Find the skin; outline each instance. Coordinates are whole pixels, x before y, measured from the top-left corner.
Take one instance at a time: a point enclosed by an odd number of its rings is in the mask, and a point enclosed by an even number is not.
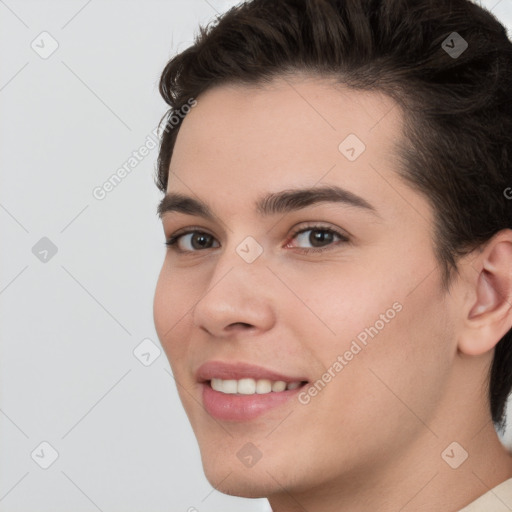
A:
[[[268,498],[274,512],[309,511],[457,511],[512,475],[512,458],[502,446],[492,425],[485,386],[494,346],[511,327],[512,232],[506,229],[459,263],[460,273],[447,293],[441,286],[441,272],[432,247],[433,211],[427,199],[399,179],[394,144],[402,138],[403,115],[392,99],[379,93],[350,90],[315,76],[293,75],[260,87],[221,85],[204,92],[181,126],[170,166],[168,190],[190,195],[207,203],[216,215],[215,221],[171,211],[161,217],[166,238],[182,228],[196,227],[213,236],[210,247],[192,246],[190,236],[181,238],[180,248],[196,252],[185,254],[167,250],[154,297],[155,326],[177,382],[179,394],[199,444],[204,470],[209,482],[221,492],[240,496]],[[215,421],[204,409],[194,371],[207,360],[248,362],[290,375],[305,375],[312,384],[324,374],[364,328],[370,327],[397,301],[403,309],[305,406],[295,399],[250,422]],[[379,215],[339,203],[324,203],[291,213],[263,217],[254,208],[255,201],[268,192],[329,184],[340,185],[370,202]],[[293,230],[311,223],[348,233],[350,242],[327,241],[323,253],[302,254],[298,248],[314,248],[310,231],[292,239]],[[367,149],[352,163],[339,151],[338,146],[352,132],[363,141]],[[263,254],[250,264],[241,258],[235,248],[249,235],[263,247]],[[440,454],[455,441],[469,454],[457,470],[450,467]],[[253,467],[245,467],[235,454],[249,441],[261,451],[261,458]],[[456,447],[454,457],[462,456]]]

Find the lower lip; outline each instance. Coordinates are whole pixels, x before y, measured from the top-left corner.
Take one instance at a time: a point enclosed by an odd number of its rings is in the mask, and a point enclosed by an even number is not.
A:
[[[299,393],[305,385],[299,387],[293,390],[287,390],[280,392],[272,392],[264,394],[243,395],[235,394],[228,394],[216,391],[212,389],[209,382],[201,383],[202,389],[202,397],[205,408],[210,415],[219,420],[238,421],[248,421],[254,419],[271,410],[289,401]]]

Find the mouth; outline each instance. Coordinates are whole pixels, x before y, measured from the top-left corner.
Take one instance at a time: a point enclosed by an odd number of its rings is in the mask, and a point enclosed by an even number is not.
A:
[[[287,403],[303,389],[309,382],[306,378],[286,375],[262,367],[241,363],[236,364],[213,361],[205,364],[200,367],[196,374],[198,382],[202,388],[202,399],[204,407],[209,414],[219,420],[240,422],[253,420]]]

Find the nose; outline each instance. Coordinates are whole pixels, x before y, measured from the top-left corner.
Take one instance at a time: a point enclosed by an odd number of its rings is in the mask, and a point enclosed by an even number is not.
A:
[[[202,298],[198,301],[192,311],[193,324],[214,337],[220,338],[232,336],[238,332],[246,333],[253,331],[253,334],[271,329],[275,322],[274,294],[271,289],[272,274],[267,267],[264,254],[254,261],[249,263],[243,260],[233,247],[227,250],[218,257],[217,263],[205,287]]]

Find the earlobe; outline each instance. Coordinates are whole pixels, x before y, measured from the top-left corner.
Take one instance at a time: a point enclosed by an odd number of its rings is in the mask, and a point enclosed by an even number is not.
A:
[[[468,355],[480,355],[491,350],[512,327],[512,230],[504,230],[489,241],[486,247],[467,269],[471,273],[477,272],[477,279],[470,279],[473,289],[471,294],[472,300],[464,324],[464,328],[458,341],[458,347],[460,351]]]

